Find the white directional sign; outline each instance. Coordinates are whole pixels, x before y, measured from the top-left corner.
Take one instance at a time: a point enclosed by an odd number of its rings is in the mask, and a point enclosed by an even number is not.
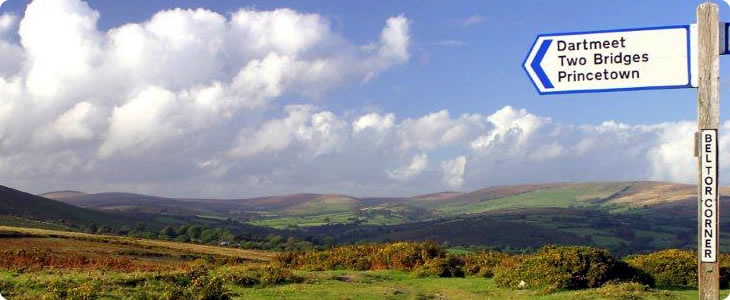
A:
[[[717,255],[718,223],[718,201],[719,197],[718,184],[718,152],[717,129],[703,129],[700,134],[700,150],[701,170],[700,209],[701,226],[700,227],[700,249],[699,253],[702,262],[716,262]]]
[[[522,65],[540,94],[617,91],[643,89],[680,88],[692,87],[692,66],[691,31],[689,25],[573,33],[539,35]]]

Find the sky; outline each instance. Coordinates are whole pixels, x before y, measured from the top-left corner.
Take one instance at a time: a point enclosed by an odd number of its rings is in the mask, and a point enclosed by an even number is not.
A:
[[[6,0],[0,5],[0,184],[35,193],[62,190],[93,192],[120,191],[179,197],[235,198],[304,192],[337,193],[358,196],[400,196],[445,191],[467,191],[495,185],[547,182],[652,180],[695,183],[696,163],[691,146],[696,124],[696,89],[684,89],[539,96],[521,66],[537,34],[688,24],[695,22],[695,7],[702,1],[596,1],[574,0],[538,1],[383,1],[374,6],[372,1],[154,1]],[[720,153],[721,184],[730,184],[730,161],[724,153],[730,144],[728,106],[721,104]],[[730,83],[730,60],[721,57],[721,100]],[[730,20],[730,6],[719,0],[721,20]]]

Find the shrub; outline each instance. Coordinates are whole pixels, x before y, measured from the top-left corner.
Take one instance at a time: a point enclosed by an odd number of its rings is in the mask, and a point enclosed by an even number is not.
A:
[[[463,269],[464,265],[464,260],[460,258],[450,255],[446,256],[448,257],[430,259],[418,267],[413,271],[413,275],[417,277],[464,277],[464,273]]]
[[[464,271],[465,275],[489,278],[494,275],[494,268],[501,263],[501,262],[509,257],[509,255],[494,251],[483,252],[467,254],[463,256],[464,264]]]
[[[642,255],[638,255],[630,257],[625,260],[631,266],[647,273],[653,277],[657,286],[668,287],[697,287],[697,257],[696,252],[676,249],[669,249]]]
[[[49,283],[46,289],[46,292],[43,298],[45,300],[88,300],[97,299],[99,292],[99,284],[94,281],[85,282],[80,285],[74,286],[74,284],[70,282],[66,282],[55,280]]]
[[[172,273],[162,277],[163,285],[161,298],[165,300],[226,300],[231,298],[223,285],[223,280],[219,277],[209,275],[207,268],[202,267],[188,271]]]
[[[430,242],[411,243],[407,242],[398,242],[389,244],[382,248],[376,257],[380,258],[373,263],[377,269],[381,264],[383,269],[411,270],[423,264],[430,259],[440,257],[444,257],[446,253],[440,246],[434,243]]]
[[[641,279],[641,276],[634,276],[634,269],[612,257],[606,250],[575,246],[545,246],[536,253],[517,260],[508,260],[497,268],[495,279],[496,284],[503,287],[518,288],[543,289],[548,292],[598,287],[607,282],[623,281],[629,279]]]
[[[57,280],[52,280],[54,281],[49,282],[46,288],[45,294],[42,300],[50,300],[65,299],[67,294],[67,284],[61,281]]]
[[[281,267],[316,271],[344,269],[353,270],[373,270],[390,269],[410,271],[435,258],[443,258],[447,253],[436,244],[431,242],[398,242],[389,244],[364,244],[335,247],[321,251],[312,250],[308,251],[287,252],[279,255],[275,258],[274,264]]]

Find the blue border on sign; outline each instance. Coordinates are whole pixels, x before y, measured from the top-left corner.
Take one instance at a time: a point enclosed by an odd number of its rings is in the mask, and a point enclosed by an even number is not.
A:
[[[583,93],[616,92],[621,91],[649,90],[654,89],[668,89],[691,88],[691,84],[692,80],[691,75],[691,56],[690,25],[674,25],[672,26],[663,26],[640,28],[617,29],[592,31],[559,33],[541,34],[537,35],[524,60],[522,66],[530,81],[540,95],[564,94]],[[624,88],[592,89],[586,90],[548,91],[542,92],[533,79],[528,70],[526,64],[538,40],[542,37],[574,35],[620,32],[658,30],[673,29],[682,28],[686,30],[687,50],[687,63],[688,83],[683,85],[651,86]],[[727,22],[726,27],[729,26]]]
[[[719,54],[722,55],[729,54],[730,52],[729,46],[728,48],[728,39],[727,41],[728,35],[727,30],[730,29],[730,23],[725,23],[725,40],[724,44],[726,45],[722,45],[722,53]]]

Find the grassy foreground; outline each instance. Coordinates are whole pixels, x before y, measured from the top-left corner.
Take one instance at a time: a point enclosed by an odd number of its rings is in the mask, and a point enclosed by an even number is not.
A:
[[[629,285],[610,285],[602,288],[546,294],[532,290],[511,290],[497,287],[491,279],[469,277],[465,278],[414,278],[407,273],[395,271],[326,271],[320,272],[299,273],[302,275],[311,278],[308,282],[291,284],[265,288],[232,288],[238,296],[233,299],[318,299],[322,300],[337,299],[477,299],[536,299],[541,300],[578,299],[593,300],[604,299],[608,300],[625,299],[671,299],[682,300],[697,299],[697,292],[692,290],[674,290],[676,291],[647,289]],[[723,299],[730,290],[723,290],[721,294]]]
[[[324,271],[320,272],[295,272],[302,282],[263,287],[246,287],[227,281],[223,287],[231,299],[291,299],[316,299],[320,300],[339,299],[512,299],[528,299],[557,300],[562,299],[593,300],[644,299],[648,300],[659,299],[688,300],[697,298],[697,292],[690,290],[671,291],[667,290],[656,290],[630,285],[609,285],[602,288],[546,294],[530,290],[511,290],[497,287],[491,279],[475,278],[415,278],[404,272],[394,271]],[[165,288],[149,279],[155,273],[75,272],[50,272],[20,273],[2,271],[0,275],[0,287],[9,300],[20,299],[59,299],[57,298],[45,298],[49,284],[55,281],[94,282],[102,286],[91,299],[160,299],[146,296],[145,290],[160,290]],[[236,270],[237,267],[221,267],[210,272],[214,274],[222,275]],[[143,278],[148,278],[148,283],[134,284]],[[722,290],[721,299],[728,294],[729,290]]]
[[[275,253],[181,243],[23,228],[0,227],[0,293],[9,300],[104,299],[169,299],[211,300],[234,299],[465,299],[605,299],[609,300],[618,299],[697,299],[696,290],[677,290],[653,289],[634,283],[608,284],[598,288],[550,293],[538,290],[523,290],[498,287],[492,279],[479,277],[453,278],[415,277],[413,272],[388,270],[366,271],[294,271],[268,265]],[[720,298],[727,296],[730,290],[722,290]]]

